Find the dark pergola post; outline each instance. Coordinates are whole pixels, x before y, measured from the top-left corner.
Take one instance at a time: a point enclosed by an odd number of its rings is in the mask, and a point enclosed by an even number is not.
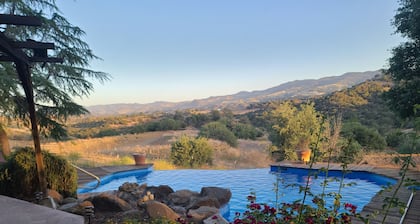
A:
[[[28,65],[20,61],[15,62],[17,72],[21,81],[25,94],[28,107],[29,117],[30,115],[31,131],[34,145],[36,162],[39,185],[40,190],[43,194],[44,197],[47,196],[47,184],[44,163],[41,150],[40,139],[36,114],[32,81],[30,73],[30,69]]]
[[[44,43],[31,40],[23,41],[15,41],[11,40],[4,35],[3,32],[0,32],[0,51],[6,54],[0,55],[0,61],[10,61],[15,63],[16,69],[23,88],[25,93],[31,125],[31,131],[34,144],[36,164],[39,184],[39,190],[43,193],[43,197],[47,196],[47,185],[45,169],[41,148],[37,117],[36,116],[36,111],[34,99],[34,94],[30,69],[30,64],[34,62],[62,62],[63,60],[59,58],[50,58],[47,53],[47,49],[54,49],[54,43]],[[41,20],[36,17],[10,15],[0,14],[0,23],[3,24],[24,25],[29,26],[41,26]],[[28,57],[20,48],[26,48],[34,51],[34,55],[32,57]]]

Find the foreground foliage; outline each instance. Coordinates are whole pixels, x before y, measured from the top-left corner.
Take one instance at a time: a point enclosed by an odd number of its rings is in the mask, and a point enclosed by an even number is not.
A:
[[[354,205],[349,203],[343,203],[344,211],[340,212],[332,210],[327,210],[325,207],[325,201],[317,197],[312,200],[315,206],[305,205],[298,201],[291,203],[282,203],[279,208],[276,208],[263,203],[256,203],[256,195],[252,194],[247,197],[248,202],[247,209],[243,214],[237,213],[233,222],[235,224],[267,223],[310,223],[310,224],[317,223],[324,223],[328,224],[339,223],[351,223],[355,218],[364,220],[356,210],[358,208]]]
[[[21,148],[12,154],[6,163],[0,167],[0,194],[18,198],[33,198],[35,192],[40,191],[37,189],[38,183],[38,179],[36,169],[34,149],[29,148]],[[77,185],[77,172],[66,160],[44,151],[43,156],[46,167],[46,176],[48,187],[49,189],[53,189],[57,191],[65,197],[76,197]]]

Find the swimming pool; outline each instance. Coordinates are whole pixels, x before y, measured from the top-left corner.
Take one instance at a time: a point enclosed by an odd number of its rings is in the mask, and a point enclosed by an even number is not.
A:
[[[291,202],[302,198],[297,187],[292,188],[285,186],[292,183],[302,185],[306,183],[308,171],[307,169],[292,168],[271,170],[267,168],[261,169],[225,170],[184,170],[152,171],[152,169],[123,172],[117,173],[103,178],[101,185],[97,189],[90,191],[87,189],[79,189],[77,193],[96,192],[100,192],[110,190],[116,190],[121,185],[126,182],[147,183],[148,186],[168,185],[175,190],[187,189],[199,192],[202,187],[213,186],[228,188],[232,191],[232,197],[229,203],[229,213],[224,215],[227,219],[233,219],[235,212],[243,212],[246,208],[247,201],[246,198],[251,192],[255,192],[257,197],[257,202],[262,202],[274,205],[276,196],[274,189],[274,184],[280,179],[279,193],[280,197],[279,202]],[[342,189],[342,202],[348,202],[358,206],[359,212],[383,186],[389,184],[393,184],[397,181],[393,179],[367,172],[358,171],[346,174],[345,183],[355,182],[356,185]],[[311,178],[311,190],[316,193],[320,193],[322,190],[321,184],[324,179],[321,174],[318,179]],[[328,192],[337,192],[339,186],[339,182],[334,181],[329,183],[327,188]],[[328,176],[341,176],[341,171],[330,171]],[[93,182],[89,186],[93,186],[97,183]]]

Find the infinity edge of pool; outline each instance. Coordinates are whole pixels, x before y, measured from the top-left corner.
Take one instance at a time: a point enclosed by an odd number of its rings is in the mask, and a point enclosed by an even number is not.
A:
[[[350,171],[344,175],[346,178],[357,179],[355,178],[371,181],[378,185],[394,185],[397,181],[396,179],[379,174],[367,171]],[[144,168],[132,170],[123,171],[112,173],[101,178],[100,187],[116,179],[122,178],[130,176],[136,176],[140,174],[147,174],[153,172],[153,166],[148,168]],[[325,176],[325,172],[321,172],[317,169],[312,169],[295,167],[277,166],[271,166],[269,170],[271,172],[291,171],[294,173],[300,173],[300,174],[311,171],[316,172],[321,176]],[[89,193],[96,185],[98,181],[92,181],[84,184],[83,188],[79,188],[77,191],[78,194]],[[328,170],[328,176],[337,176],[341,177],[342,170]]]
[[[118,183],[119,179],[125,180],[134,177],[136,182],[138,182],[140,178],[148,177],[151,175],[160,175],[174,171],[179,171],[182,179],[182,174],[194,172],[205,172],[203,176],[211,175],[214,179],[214,176],[222,177],[225,172],[246,172],[255,181],[262,171],[266,172],[268,174],[276,174],[280,175],[287,174],[291,174],[301,176],[306,176],[312,172],[317,172],[317,176],[325,176],[325,172],[320,170],[303,168],[287,167],[276,166],[276,167],[253,169],[227,170],[197,170],[193,169],[175,170],[159,171],[152,173],[153,167],[118,172],[112,173],[101,178],[101,183],[98,190],[92,189],[96,186],[97,181],[90,182],[84,185],[86,187],[78,189],[77,193],[80,194],[94,192],[102,192],[110,190],[116,190],[123,182],[119,183],[117,187],[114,186],[109,189],[107,188],[100,190],[101,187],[117,182]],[[367,171],[353,171],[345,174],[346,180],[353,179],[368,182],[378,187],[395,184],[397,180],[383,175]],[[229,220],[233,218],[232,211],[243,210],[246,206],[241,204],[246,200],[232,197],[230,203],[220,211],[223,216]],[[334,178],[340,178],[342,175],[342,171],[338,170],[328,170],[328,177]],[[155,183],[151,182],[151,184],[156,186],[169,182],[175,184],[176,180],[169,180],[169,179],[164,179],[165,183]],[[360,204],[361,208],[368,203],[374,195],[369,195],[370,200],[365,198],[364,204]],[[188,185],[182,189],[196,190],[198,189],[191,189],[197,185],[189,186]],[[204,185],[207,186],[219,186],[223,187],[221,182],[219,182],[214,185]],[[237,185],[231,189],[233,194]],[[128,180],[127,182],[132,182],[132,180]],[[147,181],[143,183],[150,184]],[[260,177],[264,179],[264,175]],[[306,177],[302,179],[305,181]],[[192,180],[191,184],[195,182]],[[252,176],[253,174],[258,176]],[[229,182],[231,180],[225,180]],[[236,208],[239,206],[240,204],[240,208]]]

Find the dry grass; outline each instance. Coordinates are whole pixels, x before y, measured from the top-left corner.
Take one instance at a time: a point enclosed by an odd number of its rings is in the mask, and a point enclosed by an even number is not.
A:
[[[400,164],[395,164],[393,161],[397,154],[393,154],[381,152],[377,152],[369,154],[368,154],[364,156],[362,161],[360,163],[365,164],[377,167],[388,168],[400,168]],[[411,157],[417,166],[413,168],[414,167],[410,167],[410,169],[420,171],[420,154],[415,154]]]
[[[224,169],[254,168],[267,167],[272,162],[268,155],[266,150],[269,143],[266,141],[261,141],[239,140],[238,143],[239,143],[237,148],[230,147],[228,144],[219,141],[211,140],[210,142],[215,150],[214,153],[214,157],[213,166],[217,168]]]
[[[154,163],[154,169],[160,170],[177,169],[169,160],[171,145],[176,139],[182,135],[197,136],[198,130],[184,130],[182,131],[174,131],[152,132],[132,135],[128,135],[98,138],[72,140],[60,142],[46,142],[42,143],[42,148],[48,151],[64,157],[68,159],[77,165],[84,167],[92,167],[114,165],[125,165],[134,164],[133,153],[146,153],[147,157],[147,162]],[[213,166],[202,168],[223,169],[267,167],[271,162],[266,153],[268,141],[259,141],[239,140],[238,148],[233,148],[220,141],[210,140],[211,145],[215,148]],[[13,141],[11,146],[31,146],[32,141]]]
[[[197,130],[184,130],[180,131],[151,132],[139,134],[87,139],[80,139],[61,142],[46,142],[42,143],[42,148],[48,151],[62,156],[68,159],[77,165],[84,167],[90,167],[116,165],[127,165],[134,164],[133,153],[146,153],[148,163],[154,163],[154,169],[159,170],[168,170],[178,168],[171,164],[169,159],[171,145],[180,135],[197,136]],[[254,168],[267,167],[273,162],[268,156],[267,149],[270,143],[266,140],[253,141],[249,140],[238,140],[238,148],[233,148],[223,142],[213,140],[209,140],[214,149],[214,158],[212,166],[202,168],[217,169],[231,169]],[[364,156],[362,163],[378,167],[391,168],[399,168],[399,165],[392,162],[395,155],[384,153],[373,153]],[[32,142],[28,140],[11,142],[12,147],[32,146]],[[420,153],[413,157],[416,164],[420,164]],[[420,171],[420,166],[413,168]]]
[[[178,168],[171,163],[166,160],[153,160],[153,169],[156,170],[173,170]]]

